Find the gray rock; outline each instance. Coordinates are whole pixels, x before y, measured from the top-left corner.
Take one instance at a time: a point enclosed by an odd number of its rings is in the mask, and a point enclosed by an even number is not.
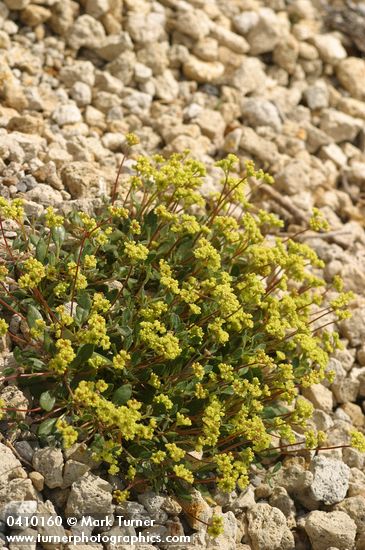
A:
[[[158,495],[153,492],[148,492],[138,496],[139,501],[145,508],[153,520],[154,519],[157,523],[163,524],[167,521],[168,517],[166,512],[161,509],[165,501],[165,497]]]
[[[320,455],[313,458],[311,465],[311,470],[313,474],[313,481],[311,485],[311,489],[313,496],[317,501],[321,501],[328,505],[334,504],[342,501],[345,497],[349,487],[350,468],[339,460],[328,459]]]
[[[305,523],[305,530],[311,542],[313,550],[327,550],[332,546],[339,548],[352,550],[354,547],[356,532],[356,524],[345,512],[337,511],[327,513],[323,511],[312,511],[307,517]]]
[[[333,139],[336,143],[346,141],[353,141],[363,126],[363,122],[359,119],[357,119],[346,114],[331,108],[332,109],[327,109],[322,112],[320,123],[320,128]]]
[[[81,113],[78,107],[74,104],[69,103],[71,104],[61,105],[54,110],[52,114],[53,120],[61,127],[67,124],[73,124],[81,121],[82,117]]]
[[[242,115],[247,123],[255,128],[259,126],[268,126],[279,132],[282,127],[282,121],[277,107],[270,101],[260,98],[251,98],[242,100]]]
[[[63,483],[63,469],[64,463],[61,449],[48,447],[36,450],[34,453],[32,463],[35,470],[43,475],[45,480],[46,485],[50,488],[61,487]]]
[[[94,517],[102,516],[103,517],[113,512],[114,508],[112,504],[112,488],[110,484],[99,477],[94,475],[89,472],[82,477],[77,481],[73,483],[67,502],[65,510],[66,516],[71,516],[80,517],[86,515]]]
[[[259,503],[249,509],[247,513],[248,527],[248,533],[253,550],[281,550],[285,547],[287,550],[295,548],[294,538],[287,526],[286,519],[284,515],[278,508],[272,507],[268,504],[264,503]],[[283,540],[286,540],[284,547]]]
[[[98,21],[88,14],[85,14],[78,17],[70,29],[67,36],[67,40],[70,47],[76,50],[80,49],[82,47],[86,47],[92,49],[99,45],[105,37],[105,31],[103,25]]]

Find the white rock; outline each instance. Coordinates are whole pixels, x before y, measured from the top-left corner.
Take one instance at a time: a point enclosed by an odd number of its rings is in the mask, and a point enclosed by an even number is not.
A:
[[[183,71],[185,76],[189,79],[195,81],[199,83],[212,83],[218,79],[223,75],[225,68],[223,64],[217,61],[215,62],[205,62],[198,59],[194,56],[190,55],[188,60],[183,64]]]
[[[95,82],[95,69],[93,65],[90,61],[74,60],[73,59],[73,63],[62,67],[59,73],[59,78],[67,87],[71,87],[78,82],[82,82],[92,87]]]
[[[329,104],[329,92],[328,88],[325,83],[319,81],[312,85],[307,88],[304,92],[304,96],[307,103],[308,107],[312,110],[327,108]]]
[[[164,34],[164,23],[165,23],[163,14],[152,12],[146,14],[135,12],[129,12],[129,13],[126,19],[126,29],[134,42],[145,44],[158,42]]]
[[[350,378],[346,378],[332,384],[331,388],[336,399],[337,403],[346,403],[356,401],[359,392],[360,382],[359,380]]]
[[[282,122],[277,107],[272,102],[262,98],[253,98],[244,99],[242,103],[242,115],[249,125],[254,127],[263,126],[270,126],[276,131],[280,131],[282,127]]]
[[[78,107],[74,104],[69,103],[71,104],[61,105],[54,110],[52,114],[53,120],[61,127],[67,124],[73,124],[81,121],[82,117],[81,113]]]
[[[82,47],[86,47],[92,49],[98,47],[105,37],[105,31],[102,24],[90,15],[85,14],[78,17],[70,29],[67,36],[67,40],[70,47],[76,50],[80,49]]]
[[[233,20],[233,24],[235,28],[239,33],[243,35],[247,34],[250,30],[258,24],[259,20],[259,14],[255,11],[244,11],[238,15],[234,16]]]
[[[134,75],[136,82],[140,82],[143,83],[148,81],[152,76],[152,69],[141,63],[136,62],[134,70]]]
[[[122,104],[129,112],[136,115],[140,115],[147,112],[151,106],[152,98],[149,94],[133,90],[130,95],[127,96],[123,99]]]
[[[332,546],[342,549],[346,549],[353,550],[356,533],[356,524],[345,512],[339,511],[330,512],[318,511],[312,511],[307,517],[305,523],[305,530],[311,542],[313,550],[327,550]]]
[[[264,92],[266,87],[267,77],[265,73],[265,66],[258,58],[250,57],[246,57],[232,75],[230,84],[239,89],[243,96],[244,95],[254,92],[256,92],[260,94]]]
[[[18,471],[22,470],[21,464],[19,460],[15,456],[8,446],[6,446],[2,443],[0,443],[0,479],[5,483],[10,479],[14,478],[14,473]]]
[[[179,93],[179,86],[171,70],[167,69],[160,75],[156,76],[153,80],[155,87],[155,93],[156,97],[166,102],[173,102],[177,97]]]
[[[311,470],[313,474],[313,481],[311,486],[311,490],[314,498],[318,501],[324,502],[324,504],[331,505],[342,501],[345,497],[349,487],[350,468],[339,460],[330,459],[320,455],[317,455],[312,461],[311,466]]]
[[[334,143],[325,146],[321,148],[321,156],[326,159],[333,161],[336,165],[340,167],[344,167],[347,163],[347,158],[340,147]]]
[[[179,12],[174,22],[174,26],[178,31],[191,37],[196,41],[208,35],[210,31],[211,23],[210,19],[204,11],[200,10],[191,9],[183,12]]]
[[[333,399],[332,392],[323,385],[321,384],[313,384],[313,385],[303,390],[303,395],[313,404],[315,408],[322,410],[325,412],[332,412],[333,404]]]
[[[165,497],[158,495],[151,491],[138,496],[139,502],[144,506],[151,518],[155,520],[157,523],[164,524],[167,520],[168,517],[166,512],[161,508],[165,501]]]
[[[347,57],[346,51],[337,37],[331,34],[321,34],[315,36],[313,42],[318,51],[321,58],[327,63],[331,64],[335,64]]]
[[[92,100],[92,91],[90,87],[86,84],[82,82],[77,82],[71,87],[70,94],[78,106],[82,107],[90,104]]]
[[[333,139],[336,143],[344,141],[353,141],[359,132],[363,127],[363,122],[359,119],[350,116],[335,109],[331,108],[323,111],[321,115],[320,128]]]
[[[365,80],[365,60],[358,57],[349,57],[339,63],[336,69],[336,75],[340,83],[353,97],[361,100],[365,100],[365,90],[363,84]]]
[[[36,450],[33,456],[32,464],[34,469],[38,472],[42,474],[45,480],[45,484],[50,488],[62,487],[63,481],[63,469],[64,463],[61,449],[46,447],[45,448]]]
[[[259,17],[257,22],[248,32],[245,36],[250,46],[250,55],[258,55],[273,51],[283,34],[283,30],[281,22],[273,10],[267,7],[259,9]]]
[[[203,109],[199,114],[193,121],[200,127],[203,134],[207,136],[213,141],[223,138],[223,134],[226,126],[223,118],[219,111],[208,109]]]
[[[95,48],[96,53],[103,59],[107,61],[112,61],[124,52],[129,50],[133,50],[133,43],[128,33],[126,32],[122,32],[116,35],[112,34],[108,36],[106,36],[97,48]]]
[[[112,487],[110,484],[99,477],[94,475],[89,472],[83,476],[77,481],[73,483],[67,502],[65,510],[66,516],[72,516],[79,517],[89,515],[94,517],[100,514],[104,517],[113,511],[114,507],[112,504]]]
[[[249,509],[247,513],[248,527],[248,533],[253,550],[283,550],[283,548],[290,550],[295,548],[294,538],[287,526],[286,519],[284,515],[278,508],[272,507],[268,504],[264,503],[259,503]],[[287,539],[289,544],[283,544],[283,540]]]
[[[240,54],[244,54],[248,52],[250,47],[247,41],[241,36],[235,33],[224,27],[218,25],[211,22],[211,26],[210,35],[216,39],[218,43],[235,52]]]

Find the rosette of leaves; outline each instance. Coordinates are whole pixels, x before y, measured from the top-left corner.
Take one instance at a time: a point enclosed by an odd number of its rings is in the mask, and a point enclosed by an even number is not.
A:
[[[238,159],[232,155],[216,164],[222,169],[221,185],[217,193],[205,201],[200,191],[206,167],[185,155],[173,155],[168,161],[160,156],[136,158],[133,174],[123,181],[123,194],[118,200],[118,188],[95,217],[77,211],[65,219],[49,208],[42,219],[29,223],[19,201],[1,201],[1,283],[2,333],[9,339],[17,366],[4,372],[3,382],[12,379],[31,396],[30,412],[25,422],[44,442],[67,447],[79,442],[86,441],[95,458],[106,462],[109,472],[123,476],[127,490],[117,495],[120,500],[127,497],[129,490],[140,483],[182,494],[192,485],[229,491],[247,486],[250,463],[279,452],[285,439],[287,447],[296,442],[298,433],[313,446],[319,445],[318,435],[304,428],[312,410],[310,404],[299,395],[300,388],[321,381],[326,375],[328,356],[339,344],[338,334],[328,325],[326,315],[332,314],[331,321],[346,316],[350,294],[341,293],[338,279],[328,287],[318,274],[323,265],[311,248],[279,233],[283,222],[249,202],[249,191],[254,182],[273,180],[248,162],[239,177]],[[317,211],[309,225],[320,231],[326,226]],[[8,219],[18,236],[6,236]],[[4,412],[11,422],[12,411]]]

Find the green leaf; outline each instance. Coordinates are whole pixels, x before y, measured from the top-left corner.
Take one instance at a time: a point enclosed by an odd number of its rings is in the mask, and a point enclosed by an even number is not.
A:
[[[49,418],[44,421],[39,425],[38,430],[37,432],[38,436],[43,437],[50,435],[54,429],[55,425],[57,421],[57,418]]]
[[[39,239],[39,240],[36,247],[36,259],[43,263],[46,257],[47,251],[47,246],[44,240],[45,239]]]
[[[41,320],[42,316],[40,312],[37,308],[32,305],[31,304],[28,308],[27,319],[28,324],[30,328],[32,328],[36,326],[36,320]]]
[[[60,248],[65,238],[66,232],[65,233],[65,228],[62,226],[56,226],[58,227],[53,227],[51,230],[52,239],[56,246]]]
[[[56,400],[54,396],[51,395],[49,391],[46,391],[41,394],[39,401],[40,406],[46,411],[49,412],[53,409]]]
[[[75,315],[75,319],[76,323],[80,326],[84,324],[88,318],[89,312],[87,311],[83,308],[78,305],[76,307]]]
[[[132,394],[132,387],[128,384],[121,386],[113,393],[112,400],[112,402],[117,405],[122,405],[126,403],[130,398]]]
[[[277,462],[271,471],[271,474],[274,474],[278,472],[282,467],[282,462],[278,461],[280,462]]]
[[[91,308],[92,302],[88,292],[84,291],[83,291],[78,295],[77,299],[78,303],[85,311],[89,312]]]
[[[80,347],[77,353],[76,358],[72,361],[71,366],[71,368],[75,368],[83,365],[92,355],[94,351],[95,346],[92,344],[88,343]]]

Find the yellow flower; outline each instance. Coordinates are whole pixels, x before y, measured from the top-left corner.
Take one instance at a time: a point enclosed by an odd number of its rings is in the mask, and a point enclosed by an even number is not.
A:
[[[113,364],[115,369],[120,370],[124,369],[127,363],[131,358],[130,354],[124,350],[121,350],[117,355],[113,357]]]
[[[363,453],[365,453],[365,435],[357,430],[353,430],[350,432],[351,442],[351,447]]]
[[[207,529],[207,533],[213,538],[217,537],[224,532],[223,521],[223,516],[214,515],[213,516],[209,525]]]
[[[132,241],[126,241],[125,244],[125,252],[129,259],[133,261],[143,261],[147,259],[149,252],[148,248],[142,244],[140,243],[136,243]]]
[[[56,343],[56,348],[59,350],[55,357],[51,359],[48,366],[53,371],[58,374],[63,374],[67,369],[67,368],[76,356],[73,350],[71,342],[67,339],[58,339]]]
[[[76,429],[70,425],[63,419],[58,419],[56,423],[56,427],[62,436],[63,444],[64,448],[67,449],[71,447],[78,439],[78,433]]]
[[[180,478],[191,484],[194,483],[194,477],[193,473],[189,470],[184,466],[184,465],[180,464],[178,465],[174,465],[173,468],[174,473]]]
[[[0,319],[0,336],[4,336],[7,332],[9,328],[9,326],[4,319]]]
[[[37,260],[33,258],[29,258],[24,262],[23,266],[27,273],[24,274],[19,278],[18,283],[20,288],[33,288],[37,286],[46,275],[46,270],[42,263]]]
[[[84,265],[85,269],[92,269],[96,268],[97,264],[97,260],[95,256],[93,255],[85,255],[84,260]]]
[[[54,209],[51,205],[46,209],[45,220],[45,225],[50,228],[63,226],[64,220],[63,216],[59,215],[56,214]]]

